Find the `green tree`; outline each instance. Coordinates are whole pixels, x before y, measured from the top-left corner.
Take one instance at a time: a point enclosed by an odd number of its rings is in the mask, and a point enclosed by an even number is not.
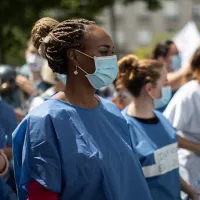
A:
[[[36,0],[32,1],[24,0],[2,0],[0,3],[0,14],[1,12],[0,19],[0,63],[6,63],[4,62],[10,63],[10,58],[17,62],[18,58],[23,55],[21,49],[25,47],[27,39],[30,35],[30,31],[31,27],[35,21],[40,17],[40,13],[43,9],[47,9],[52,7],[56,7],[59,1],[50,0],[46,1]],[[12,58],[9,57],[12,56]]]
[[[123,3],[129,3],[137,0],[56,0],[35,0],[31,1],[27,0],[1,0],[0,4],[0,63],[5,63],[17,65],[23,62],[24,55],[24,51],[26,47],[26,42],[30,36],[30,31],[32,27],[36,20],[43,16],[55,17],[56,19],[61,20],[74,17],[79,17],[91,19],[94,19],[97,13],[98,13],[104,8],[109,6],[112,10],[112,6],[118,1],[120,1]],[[159,0],[142,0],[147,3],[149,9],[154,9],[159,8],[161,4]],[[113,31],[114,33],[116,27],[114,21],[115,17],[115,13],[111,10],[111,22]]]

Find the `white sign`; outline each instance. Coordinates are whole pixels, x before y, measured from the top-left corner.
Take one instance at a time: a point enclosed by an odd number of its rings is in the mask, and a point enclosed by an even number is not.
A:
[[[177,143],[174,143],[161,148],[161,149],[156,150],[154,153],[155,164],[153,165],[143,167],[143,172],[145,177],[148,178],[161,175],[171,171],[178,168],[179,166],[178,157],[178,153]]]
[[[196,25],[194,22],[188,22],[184,28],[175,36],[173,40],[175,43],[181,55],[182,59],[182,65],[183,65],[187,64],[200,44],[200,34]]]

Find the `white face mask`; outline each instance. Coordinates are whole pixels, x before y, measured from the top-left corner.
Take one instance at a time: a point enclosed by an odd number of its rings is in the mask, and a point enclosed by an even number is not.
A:
[[[86,76],[90,83],[95,89],[99,89],[103,87],[107,86],[112,83],[115,79],[117,75],[118,71],[118,64],[116,55],[110,56],[94,57],[94,58],[78,50],[75,50],[82,54],[92,59],[94,59],[95,67],[96,71],[92,74],[90,74],[85,71],[81,68],[79,66],[79,69],[83,71],[86,75]]]
[[[40,72],[42,67],[44,63],[44,59],[39,55],[34,53],[29,53],[26,57],[26,62],[31,70],[32,71],[36,72]]]

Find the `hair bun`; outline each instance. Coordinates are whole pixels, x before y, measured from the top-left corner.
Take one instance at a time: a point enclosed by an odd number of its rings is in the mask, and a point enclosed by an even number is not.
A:
[[[43,18],[37,21],[34,26],[31,33],[32,35],[32,41],[34,46],[35,46],[38,50],[41,44],[49,33],[54,29],[54,27],[58,25],[59,23],[59,22],[51,18],[46,17],[44,18]]]
[[[128,60],[130,64],[130,66],[132,67],[132,71],[133,70],[137,69],[139,60],[137,56],[133,55],[128,55]]]
[[[133,55],[129,55],[119,60],[118,65],[119,65],[119,69],[120,73],[127,73],[127,71],[131,71],[130,72],[136,69],[138,65],[138,63],[139,61],[137,56]]]

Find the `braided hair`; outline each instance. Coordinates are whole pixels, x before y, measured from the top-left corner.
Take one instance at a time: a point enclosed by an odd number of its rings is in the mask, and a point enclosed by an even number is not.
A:
[[[39,51],[42,56],[47,60],[50,67],[53,71],[62,74],[67,74],[67,65],[65,56],[67,50],[71,48],[75,48],[81,50],[83,46],[84,35],[87,31],[87,26],[95,24],[95,22],[84,19],[73,19],[64,21],[60,23],[52,18],[43,18],[38,20],[34,26],[32,30],[32,38],[33,44]]]

